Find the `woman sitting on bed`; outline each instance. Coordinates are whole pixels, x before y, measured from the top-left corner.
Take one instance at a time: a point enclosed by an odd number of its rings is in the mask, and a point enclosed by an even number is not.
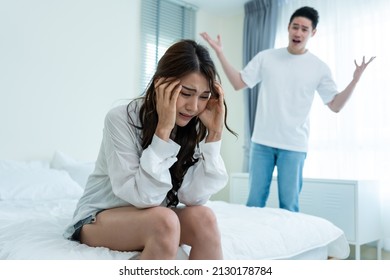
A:
[[[223,161],[220,155],[221,137],[224,125],[233,133],[226,124],[226,111],[223,91],[217,80],[218,74],[206,48],[190,40],[183,40],[171,46],[160,60],[155,73],[144,97],[137,98],[128,104],[111,109],[105,119],[102,142],[95,169],[89,178],[83,195],[77,205],[72,223],[65,232],[65,237],[95,247],[101,246],[120,251],[142,251],[139,259],[175,259],[180,244],[185,244],[191,247],[189,259],[222,259],[221,241],[216,219],[212,210],[202,205],[206,203],[210,197],[226,185],[228,178]]]

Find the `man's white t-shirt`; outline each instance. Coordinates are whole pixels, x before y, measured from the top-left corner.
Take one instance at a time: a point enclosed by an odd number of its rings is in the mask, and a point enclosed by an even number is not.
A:
[[[329,67],[317,57],[308,51],[301,55],[296,55],[290,54],[286,48],[265,50],[259,53],[252,59],[240,73],[243,80],[247,86],[251,88],[261,82],[259,93],[252,141],[256,143],[272,147],[294,151],[305,152],[307,151],[309,133],[309,115],[316,90],[325,104],[329,103],[338,92]]]

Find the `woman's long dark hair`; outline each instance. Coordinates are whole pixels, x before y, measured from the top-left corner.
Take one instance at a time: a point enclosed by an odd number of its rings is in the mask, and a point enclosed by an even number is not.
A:
[[[213,62],[206,48],[192,40],[182,40],[172,45],[165,53],[158,62],[157,69],[146,90],[143,103],[140,109],[139,116],[141,125],[136,127],[142,130],[142,148],[146,149],[152,141],[158,122],[158,116],[156,108],[156,93],[154,85],[157,78],[164,77],[171,77],[180,78],[194,72],[201,73],[209,83],[212,94],[212,98],[218,98],[215,82],[220,79]],[[179,188],[185,174],[190,166],[194,165],[199,160],[194,157],[195,147],[207,136],[207,129],[199,119],[195,117],[184,127],[177,126],[174,134],[172,140],[181,146],[181,148],[177,156],[177,161],[170,169],[172,179],[173,189],[176,193]],[[226,105],[224,101],[225,109],[225,126],[232,134],[237,135],[227,125],[226,121],[227,113]]]

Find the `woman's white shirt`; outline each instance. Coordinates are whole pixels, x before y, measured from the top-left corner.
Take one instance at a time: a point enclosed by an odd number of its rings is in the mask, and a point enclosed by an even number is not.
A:
[[[73,225],[79,221],[104,209],[130,205],[140,208],[147,208],[161,205],[164,201],[167,193],[172,187],[171,178],[169,168],[177,161],[176,157],[180,149],[179,145],[171,140],[167,142],[154,135],[151,144],[143,151],[141,144],[141,130],[135,126],[140,126],[139,113],[143,98],[132,102],[129,108],[125,105],[118,106],[110,110],[105,118],[102,141],[94,172],[90,175],[83,195],[77,205],[72,222],[66,231],[65,236],[70,237],[73,233]],[[187,206],[204,204],[214,194],[226,186],[228,177],[224,163],[220,153],[221,141],[207,143],[201,142],[195,153],[199,161],[190,167],[184,177],[181,187],[178,192],[179,201]]]

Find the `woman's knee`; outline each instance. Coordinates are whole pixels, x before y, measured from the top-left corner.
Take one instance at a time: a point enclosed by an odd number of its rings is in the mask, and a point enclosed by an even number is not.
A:
[[[166,232],[170,232],[174,233],[176,232],[180,232],[180,223],[178,218],[175,212],[168,208],[162,207],[157,207],[153,209],[154,213],[151,216],[151,221],[153,229],[158,233]]]
[[[203,235],[208,237],[209,238],[215,238],[219,239],[219,232],[218,225],[216,217],[214,213],[210,208],[203,206],[196,206],[191,210],[193,210],[191,214],[191,222],[192,220],[191,227],[192,227],[194,232],[198,235]]]
[[[150,217],[151,230],[149,234],[151,239],[156,240],[162,246],[169,246],[178,247],[180,240],[180,223],[178,218],[175,212],[168,208],[158,207],[152,210],[154,211]]]
[[[149,230],[147,239],[146,237],[145,249],[152,248],[154,256],[155,257],[163,259],[172,259],[176,257],[178,248],[180,244],[180,225],[179,220],[175,212],[168,208],[161,207],[157,207],[153,209],[152,208],[149,217],[149,223],[150,225]]]
[[[213,211],[209,207],[203,206],[197,206],[196,209],[195,215],[196,215],[199,220],[200,218],[200,222],[210,224],[210,225],[218,223],[215,215]]]

